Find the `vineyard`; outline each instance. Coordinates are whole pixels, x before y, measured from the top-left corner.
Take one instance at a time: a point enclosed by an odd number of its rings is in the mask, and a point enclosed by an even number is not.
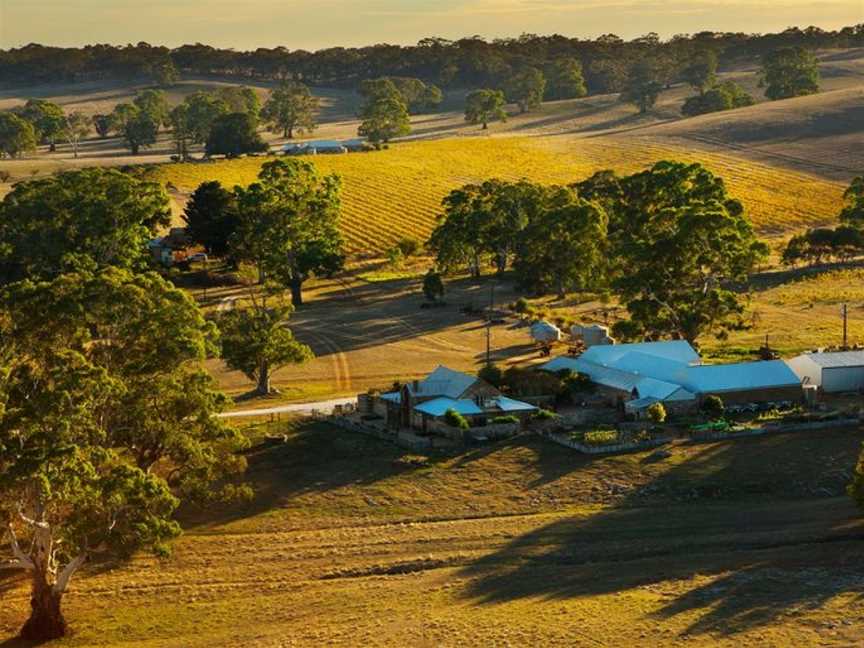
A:
[[[731,194],[741,200],[761,234],[773,238],[836,219],[843,188],[840,184],[728,155],[673,147],[650,140],[614,138],[593,139],[562,136],[545,137],[468,138],[402,143],[380,152],[317,157],[312,160],[323,174],[336,173],[343,178],[343,227],[351,254],[379,253],[404,236],[425,240],[434,226],[443,196],[460,185],[493,177],[512,179],[526,178],[533,181],[553,184],[579,181],[597,170],[611,168],[621,173],[633,172],[662,159],[700,162],[727,181]],[[206,164],[175,164],[159,167],[159,178],[184,193],[192,192],[199,183],[216,179],[228,186],[253,182],[263,161],[259,157]]]

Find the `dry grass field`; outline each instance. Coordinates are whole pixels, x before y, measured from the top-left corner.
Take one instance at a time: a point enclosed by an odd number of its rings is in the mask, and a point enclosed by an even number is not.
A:
[[[539,137],[460,138],[398,144],[387,150],[362,154],[314,157],[314,163],[322,173],[337,173],[343,180],[343,227],[351,252],[381,252],[403,236],[425,239],[434,227],[443,196],[456,187],[494,177],[508,179],[525,179],[552,184],[574,183],[599,170],[611,168],[621,173],[633,172],[665,159],[700,162],[727,181],[731,195],[741,199],[761,235],[778,237],[836,219],[844,187],[840,183],[747,160],[727,153],[689,150],[653,139],[610,137],[591,139],[564,135]],[[253,182],[263,162],[259,157],[240,160],[159,166],[158,177],[180,190],[181,199],[204,181],[217,179],[228,186]]]
[[[864,525],[842,490],[861,441],[859,430],[814,432],[727,443],[673,446],[669,459],[658,459],[647,453],[591,460],[540,440],[524,437],[454,456],[413,457],[387,444],[315,424],[294,425],[285,444],[259,445],[250,452],[250,479],[258,486],[257,499],[242,508],[184,513],[187,532],[176,544],[173,556],[162,561],[141,554],[127,564],[91,566],[76,580],[65,605],[75,633],[57,646],[468,646],[853,646],[864,642]],[[11,637],[27,612],[25,584],[13,577],[0,581],[0,640]],[[2,646],[19,647],[9,638]]]

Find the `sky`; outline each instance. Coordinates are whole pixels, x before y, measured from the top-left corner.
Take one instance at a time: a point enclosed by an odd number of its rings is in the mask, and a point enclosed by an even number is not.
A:
[[[559,34],[571,37],[588,38],[611,32],[628,39],[653,31],[663,36],[701,31],[777,32],[787,27],[815,25],[828,29],[864,22],[864,0],[0,0],[0,50],[33,42],[69,47],[94,42],[119,44],[143,42],[173,47],[190,41],[243,50],[281,45],[293,49],[318,49],[331,46],[358,46],[379,43],[412,44],[427,36],[450,38],[478,35],[490,38],[516,36],[522,33]]]

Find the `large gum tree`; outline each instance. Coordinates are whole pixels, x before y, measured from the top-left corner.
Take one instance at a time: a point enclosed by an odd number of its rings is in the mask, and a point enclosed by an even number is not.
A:
[[[92,557],[123,558],[142,548],[162,553],[181,530],[172,515],[181,500],[201,501],[249,495],[244,486],[234,486],[231,477],[245,468],[243,437],[215,417],[226,401],[197,363],[215,349],[215,331],[188,296],[154,274],[135,275],[113,267],[99,272],[62,275],[48,282],[21,281],[0,291],[0,517],[12,552],[1,568],[23,570],[31,581],[31,614],[20,632],[23,639],[46,640],[65,635],[66,623],[60,604],[73,576]]]

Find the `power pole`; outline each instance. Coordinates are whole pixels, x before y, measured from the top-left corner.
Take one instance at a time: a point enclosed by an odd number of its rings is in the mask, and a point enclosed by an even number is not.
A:
[[[842,350],[848,350],[848,306],[844,303],[842,307],[843,327],[843,341]]]
[[[486,365],[487,367],[491,366],[491,335],[492,319],[494,303],[494,288],[495,286],[494,281],[490,284],[490,301],[487,315],[486,338]]]

